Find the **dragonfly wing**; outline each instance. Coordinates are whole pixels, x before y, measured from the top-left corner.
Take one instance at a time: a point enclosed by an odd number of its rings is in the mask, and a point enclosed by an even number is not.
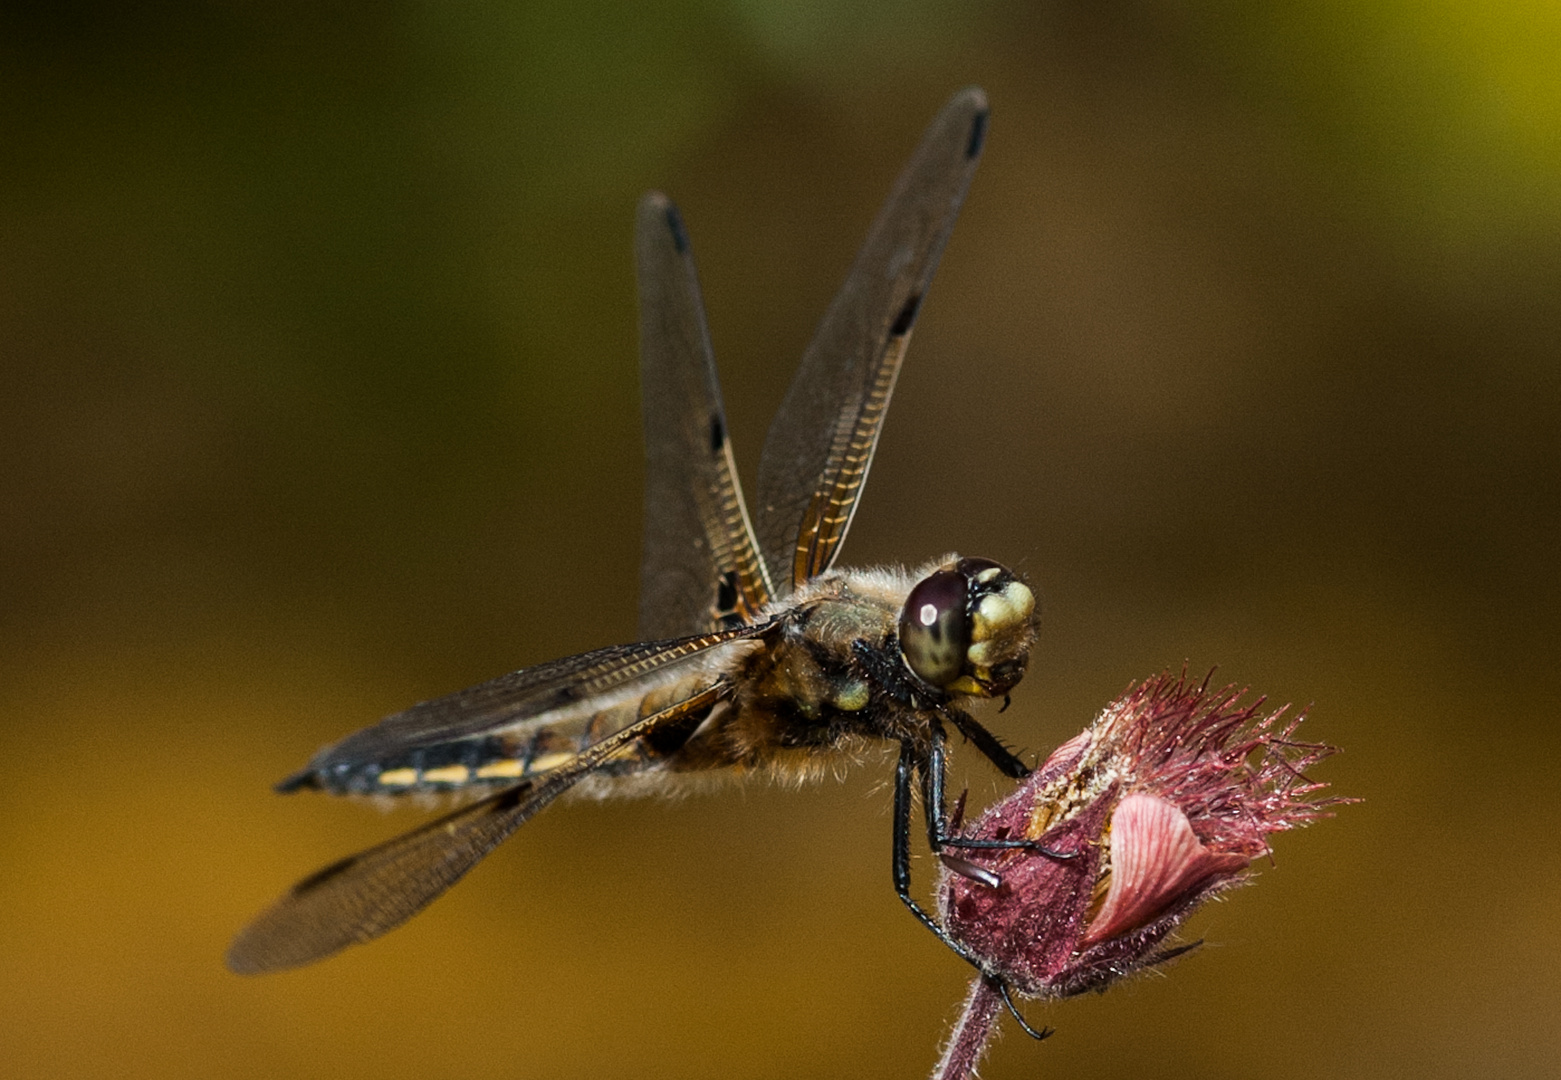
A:
[[[241,974],[255,974],[295,967],[320,960],[351,944],[367,942],[402,924],[438,897],[519,826],[585,776],[619,756],[636,754],[635,742],[706,708],[730,691],[729,683],[719,682],[600,741],[556,769],[445,816],[393,840],[330,865],[303,879],[241,932],[232,943],[226,957],[229,969]]]
[[[642,198],[636,217],[636,259],[640,307],[642,404],[646,448],[645,527],[641,579],[640,634],[648,640],[713,630],[732,617],[751,622],[771,593],[738,483],[696,271],[686,232],[675,206],[664,195],[652,192]]]
[[[769,431],[758,470],[756,521],[759,543],[779,597],[833,564],[854,513],[913,324],[976,166],[985,132],[987,111],[985,95],[971,87],[955,95],[932,122],[877,217],[864,244],[804,356],[786,398]]]
[[[225,957],[229,968],[239,974],[255,974],[297,967],[326,957],[351,944],[370,941],[409,919],[463,876],[472,866],[549,800],[540,798],[540,783],[527,782],[460,810],[390,842],[334,863],[301,881],[236,937]]]

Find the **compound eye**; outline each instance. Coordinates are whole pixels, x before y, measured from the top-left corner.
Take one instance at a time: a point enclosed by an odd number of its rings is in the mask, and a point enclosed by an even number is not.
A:
[[[956,571],[939,570],[925,578],[912,589],[901,615],[899,625],[900,649],[907,664],[916,675],[934,687],[943,688],[956,681],[963,671],[970,640],[970,624],[967,614],[968,585],[964,576]]]
[[[967,557],[961,559],[957,565],[956,570],[969,579],[978,580],[989,580],[1007,572],[1001,564],[988,559],[977,557]]]

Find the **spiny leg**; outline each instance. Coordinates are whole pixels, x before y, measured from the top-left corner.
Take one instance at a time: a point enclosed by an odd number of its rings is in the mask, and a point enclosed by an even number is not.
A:
[[[949,710],[948,717],[959,732],[989,759],[998,770],[1011,779],[1024,779],[1033,771],[1003,745],[999,739],[973,718],[957,710]]]
[[[1029,850],[1053,859],[1064,860],[1075,858],[1078,853],[1054,851],[1031,839],[981,839],[959,836],[948,829],[945,803],[946,765],[946,734],[940,722],[933,720],[931,727],[930,747],[925,761],[919,764],[923,783],[924,811],[929,845],[934,853],[940,854],[948,847],[981,850]],[[984,734],[996,744],[996,740],[977,727]],[[902,763],[906,755],[902,749]]]

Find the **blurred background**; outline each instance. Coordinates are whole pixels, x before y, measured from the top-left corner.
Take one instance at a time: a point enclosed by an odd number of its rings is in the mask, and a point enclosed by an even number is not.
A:
[[[1197,918],[1203,950],[1107,994],[1028,1010],[1060,1032],[1040,1047],[1007,1028],[985,1076],[1555,1076],[1561,1067],[1561,808],[1555,796],[1561,375],[1561,9],[1544,2],[1053,3],[827,0],[540,4],[8,4],[0,18],[0,1057],[12,1077],[918,1077],[930,1070],[969,973],[902,910],[890,887],[888,759],[803,792],[757,787],[679,801],[555,806],[432,909],[383,941],[295,974],[241,980],[220,965],[230,934],[305,871],[416,824],[421,815],[268,790],[320,746],[405,705],[513,668],[634,636],[641,473],[630,228],[639,192],[663,187],[681,203],[698,254],[735,442],[750,484],[764,432],[808,337],[922,127],[956,87],[983,84],[994,107],[987,152],[922,318],[844,562],[915,562],[953,548],[1018,566],[1042,594],[1045,628],[1028,678],[994,728],[1034,756],[1072,735],[1131,681],[1182,664],[1311,710],[1306,729],[1346,750],[1316,773],[1362,803],[1276,844],[1259,882]],[[996,774],[967,750],[954,780],[990,799]]]

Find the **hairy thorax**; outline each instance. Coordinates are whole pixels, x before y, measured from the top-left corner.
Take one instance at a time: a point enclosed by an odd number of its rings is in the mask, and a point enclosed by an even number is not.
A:
[[[738,696],[691,739],[674,767],[701,768],[720,763],[790,775],[815,775],[828,770],[835,759],[858,757],[872,742],[897,735],[897,710],[871,682],[858,657],[858,649],[894,650],[896,620],[915,576],[902,570],[843,572],[822,576],[788,599],[777,633],[745,658]]]

